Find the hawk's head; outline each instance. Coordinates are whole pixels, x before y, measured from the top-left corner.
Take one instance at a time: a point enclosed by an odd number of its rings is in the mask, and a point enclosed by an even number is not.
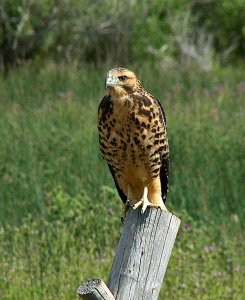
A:
[[[127,69],[119,67],[120,68],[115,68],[109,71],[107,74],[105,85],[109,92],[109,94],[116,96],[120,96],[130,94],[134,92],[139,88],[140,84],[140,83],[137,79],[135,74],[131,71]]]

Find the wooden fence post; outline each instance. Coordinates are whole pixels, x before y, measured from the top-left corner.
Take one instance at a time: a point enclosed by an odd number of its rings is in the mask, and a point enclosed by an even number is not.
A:
[[[115,300],[114,296],[112,295],[110,291],[102,280],[98,279],[94,279],[87,281],[87,282],[79,287],[77,291],[79,295],[80,296],[85,300]]]
[[[118,247],[112,267],[108,283],[108,286],[115,300],[157,300],[175,240],[178,230],[180,224],[180,220],[169,212],[162,211],[159,209],[148,208],[143,215],[137,210],[130,209],[126,218],[124,227],[120,239]],[[111,296],[103,298],[96,297],[90,298],[84,293],[82,288],[85,284],[78,289],[78,293],[83,299],[106,300],[112,300]]]

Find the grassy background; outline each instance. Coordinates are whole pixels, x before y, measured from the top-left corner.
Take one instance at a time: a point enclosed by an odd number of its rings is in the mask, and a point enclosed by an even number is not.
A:
[[[105,73],[110,67],[93,68],[81,65],[59,66],[45,64],[40,70],[28,65],[8,74],[7,78],[0,78],[1,101],[0,106],[0,244],[0,299],[74,299],[78,285],[83,281],[96,276],[107,279],[122,226],[120,222],[121,205],[105,162],[101,158],[98,147],[97,126],[97,108],[100,100],[105,93],[103,85]],[[207,73],[194,66],[167,65],[163,66],[153,64],[129,65],[136,72],[146,88],[160,99],[166,111],[171,155],[171,182],[167,207],[182,219],[182,225],[170,262],[160,299],[243,299],[245,291],[243,282],[244,268],[244,225],[245,132],[244,112],[245,74],[243,67],[215,67]]]

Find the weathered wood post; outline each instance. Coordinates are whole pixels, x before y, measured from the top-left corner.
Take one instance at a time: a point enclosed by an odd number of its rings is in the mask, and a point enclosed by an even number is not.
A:
[[[157,300],[175,240],[178,230],[181,221],[175,216],[169,212],[162,211],[159,209],[148,208],[143,215],[137,210],[130,209],[126,218],[124,227],[120,239],[118,247],[112,267],[108,283],[108,288],[104,285],[103,286],[107,294],[109,289],[114,298],[107,296],[95,295],[97,292],[86,291],[86,286],[88,282],[78,288],[78,293],[83,299],[92,300]],[[90,290],[96,290],[95,285]]]
[[[93,279],[88,281],[79,287],[77,291],[80,296],[85,300],[115,300],[114,296],[112,295],[110,291],[102,280],[98,279]]]

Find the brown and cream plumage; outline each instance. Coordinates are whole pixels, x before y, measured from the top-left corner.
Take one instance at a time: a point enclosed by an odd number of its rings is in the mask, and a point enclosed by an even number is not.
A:
[[[120,196],[126,205],[131,204],[134,208],[141,207],[142,214],[148,206],[159,207],[166,210],[164,203],[168,192],[169,156],[169,150],[167,134],[165,113],[158,99],[145,91],[140,82],[132,71],[124,68],[114,68],[107,73],[106,84],[109,94],[104,97],[99,105],[98,116],[98,124],[100,148],[103,157],[107,162]]]

